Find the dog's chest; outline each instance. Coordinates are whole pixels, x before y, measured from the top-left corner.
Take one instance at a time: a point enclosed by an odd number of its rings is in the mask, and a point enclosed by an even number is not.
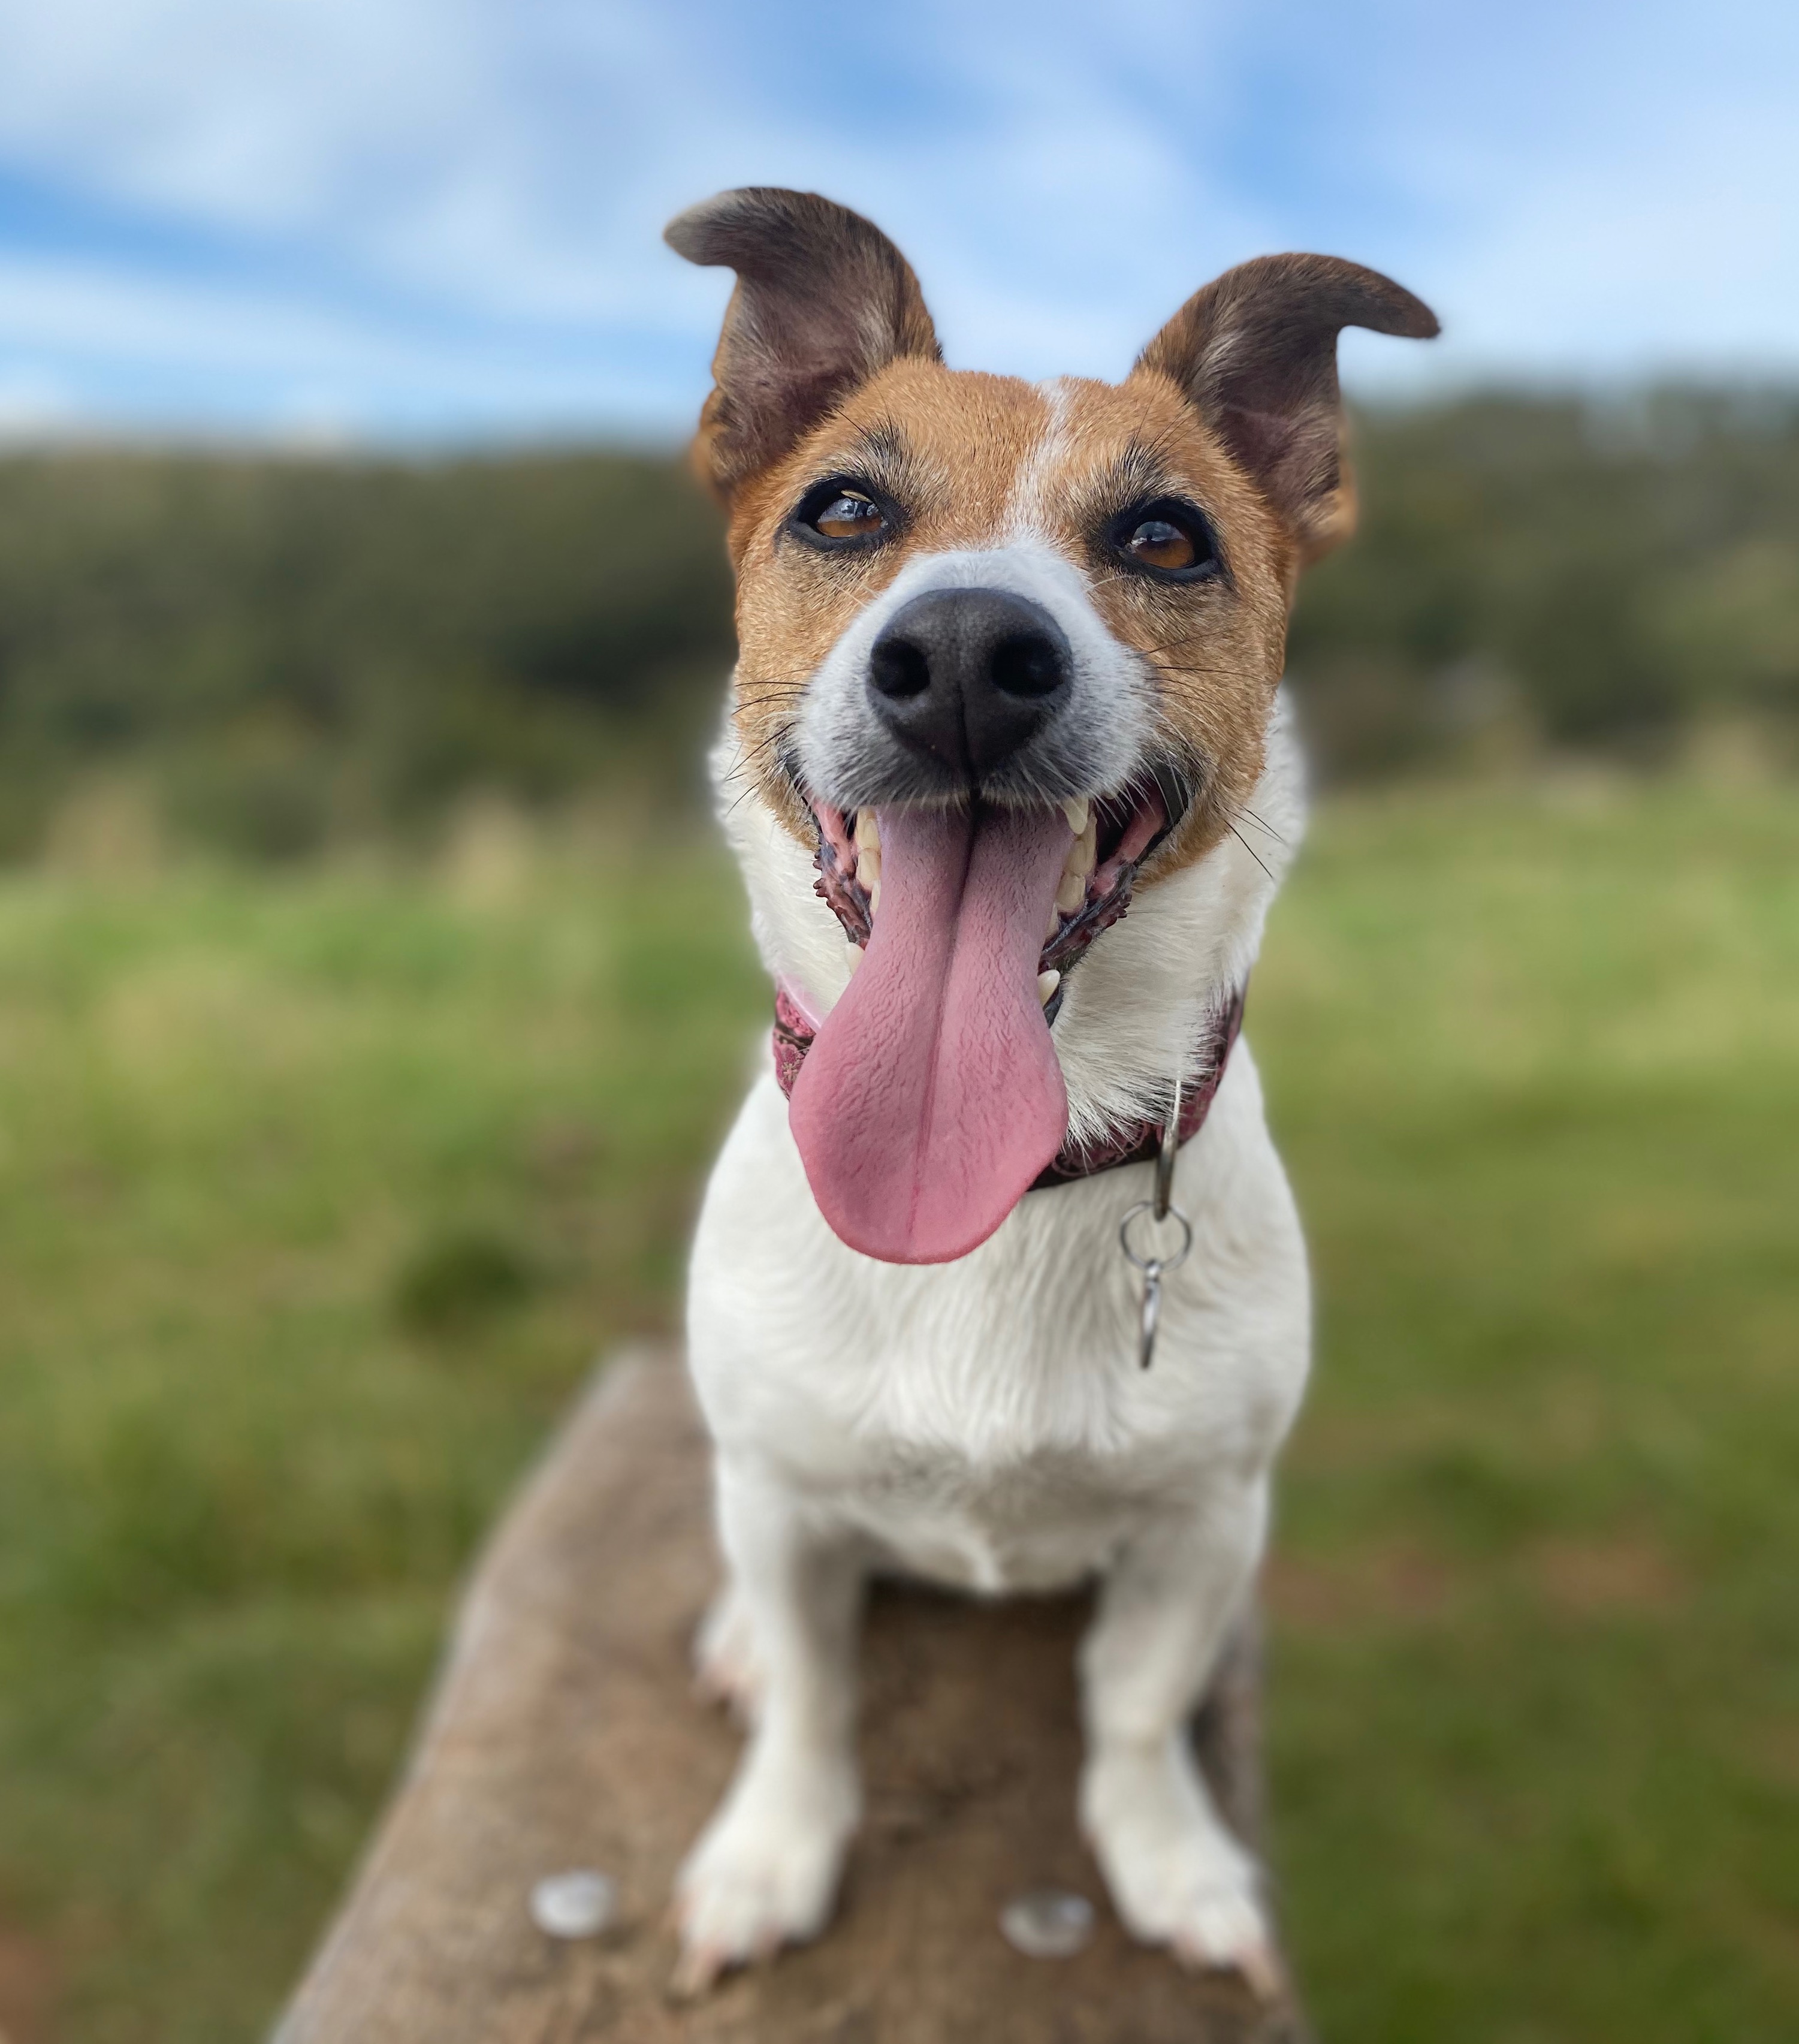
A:
[[[1049,1343],[1030,1355],[995,1342],[957,1357],[942,1347],[887,1354],[868,1369],[849,1425],[838,1433],[814,1476],[823,1474],[838,1512],[869,1539],[885,1558],[911,1573],[984,1593],[1055,1589],[1104,1570],[1147,1522],[1192,1500],[1204,1487],[1220,1443],[1190,1409],[1176,1420],[1173,1382],[1146,1385],[1135,1370],[1104,1356],[1058,1352]]]
[[[930,1578],[988,1592],[1052,1588],[1104,1570],[1147,1525],[1199,1507],[1210,1484],[1268,1463],[1291,1416],[1306,1371],[1305,1282],[1296,1226],[1260,1116],[1246,1052],[1233,1063],[1202,1142],[1183,1152],[1176,1194],[1195,1218],[1194,1252],[1168,1284],[1154,1370],[1137,1366],[1138,1278],[1118,1248],[1118,1217],[1137,1189],[1123,1171],[1028,1197],[992,1240],[955,1264],[903,1268],[853,1255],[830,1235],[811,1202],[773,1080],[754,1089],[715,1173],[700,1222],[689,1302],[692,1368],[723,1459],[802,1500],[809,1519],[857,1532],[892,1562]]]
[[[999,1466],[978,1464],[947,1450],[896,1450],[870,1457],[842,1508],[887,1562],[908,1573],[981,1593],[1045,1590],[1061,1587],[1105,1569],[1176,1481],[1168,1473],[1105,1464],[1061,1452],[1031,1456]]]

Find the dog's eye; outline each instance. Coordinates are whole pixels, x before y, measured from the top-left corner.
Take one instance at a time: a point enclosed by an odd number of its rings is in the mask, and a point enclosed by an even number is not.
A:
[[[1218,558],[1206,521],[1192,506],[1168,500],[1126,513],[1116,526],[1114,544],[1132,563],[1160,576],[1187,582],[1203,578],[1216,569]]]
[[[885,524],[879,509],[869,499],[854,493],[845,492],[838,495],[812,520],[815,528],[827,538],[850,539],[869,537]]]
[[[838,544],[868,542],[879,538],[888,529],[886,515],[873,498],[857,489],[841,483],[823,486],[800,506],[796,521],[805,530],[828,542]]]
[[[1126,544],[1131,553],[1141,563],[1169,572],[1176,572],[1193,566],[1197,558],[1197,550],[1191,536],[1169,520],[1157,518],[1143,521],[1132,532]]]

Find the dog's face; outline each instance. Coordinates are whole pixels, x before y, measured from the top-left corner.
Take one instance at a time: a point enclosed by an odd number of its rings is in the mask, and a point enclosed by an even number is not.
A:
[[[1335,337],[1345,323],[1421,336],[1436,331],[1429,312],[1389,280],[1331,258],[1269,258],[1227,274],[1180,309],[1119,386],[1070,378],[1042,386],[945,368],[914,275],[893,246],[861,217],[807,194],[757,190],[723,194],[675,221],[669,239],[683,255],[738,271],[696,453],[727,508],[738,588],[735,714],[746,767],[780,824],[819,852],[823,892],[866,962],[822,1030],[793,1094],[793,1128],[821,1206],[844,1239],[872,1254],[911,1262],[961,1255],[993,1229],[1061,1143],[1067,1108],[1052,1037],[1064,980],[1141,886],[1165,885],[1229,831],[1257,784],[1298,571],[1347,532],[1353,509],[1341,465]]]
[[[1164,376],[1141,373],[1120,388],[1072,379],[1041,387],[907,359],[885,367],[732,501],[732,537],[741,585],[738,718],[769,796],[804,829],[796,799],[823,800],[846,814],[901,801],[1024,803],[1153,794],[1156,766],[1206,802],[1181,850],[1195,855],[1255,784],[1268,705],[1280,671],[1291,543],[1180,394]]]

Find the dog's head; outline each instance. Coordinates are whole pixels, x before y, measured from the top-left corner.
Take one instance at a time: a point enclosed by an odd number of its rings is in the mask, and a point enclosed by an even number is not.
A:
[[[1335,344],[1344,325],[1424,338],[1437,324],[1421,302],[1376,273],[1337,259],[1295,254],[1245,263],[1197,293],[1151,340],[1122,385],[1068,378],[1044,385],[947,369],[915,276],[897,248],[861,217],[812,194],[752,188],[722,194],[679,217],[667,238],[683,256],[736,271],[695,456],[726,508],[738,589],[734,763],[747,792],[823,874],[821,890],[851,941],[837,983],[798,989],[823,1023],[792,1095],[792,1125],[821,1209],[851,1245],[892,1261],[939,1261],[964,1254],[993,1231],[1063,1143],[1070,1112],[1055,1028],[1092,947],[1102,953],[1139,877],[1145,900],[1207,859],[1238,820],[1261,775],[1298,573],[1348,532],[1355,512],[1343,460]]]

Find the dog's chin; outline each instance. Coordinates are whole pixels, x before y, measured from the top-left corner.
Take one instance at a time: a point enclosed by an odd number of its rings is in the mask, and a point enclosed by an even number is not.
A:
[[[1063,1146],[1068,1100],[1050,1033],[1068,974],[1101,932],[1124,913],[1137,866],[1173,823],[1165,779],[1148,775],[1118,797],[1024,807],[878,805],[850,813],[818,801],[819,889],[838,915],[854,949],[852,981],[819,1030],[792,1093],[791,1125],[816,1200],[829,1224],[850,1247],[888,1262],[946,1262],[968,1254],[994,1231]]]

